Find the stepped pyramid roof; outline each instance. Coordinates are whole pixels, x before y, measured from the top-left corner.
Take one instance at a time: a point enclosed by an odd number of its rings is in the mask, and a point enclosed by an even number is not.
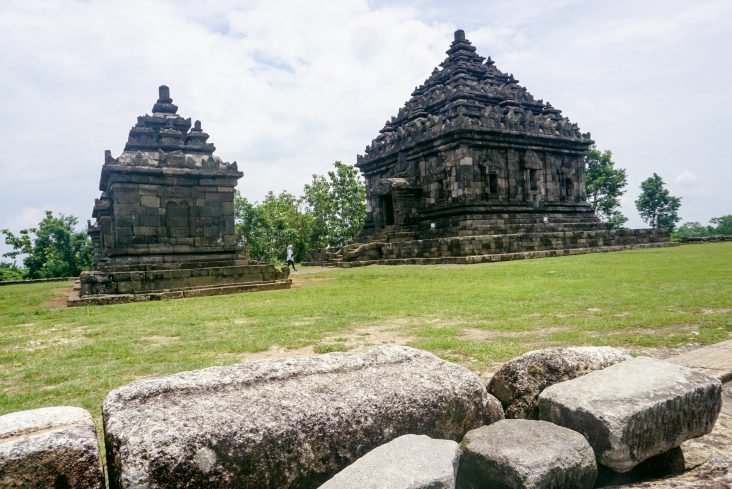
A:
[[[159,96],[152,108],[152,114],[139,116],[136,123],[131,129],[122,154],[117,158],[112,158],[110,150],[105,153],[105,165],[143,167],[157,167],[200,168],[218,170],[236,170],[236,163],[226,163],[213,154],[216,149],[214,145],[208,142],[209,134],[203,131],[200,121],[196,120],[192,127],[190,118],[184,118],[177,113],[178,107],[174,104],[168,86],[162,85],[159,89]]]
[[[589,133],[583,134],[579,128],[548,102],[537,100],[519,82],[512,74],[506,74],[499,70],[491,58],[485,58],[477,54],[476,49],[466,37],[463,30],[456,30],[454,40],[446,52],[448,56],[423,84],[415,88],[410,98],[394,117],[387,121],[380,133],[365,150],[365,156],[358,155],[358,167],[396,152],[403,151],[419,143],[462,129],[494,133],[521,134],[579,143],[583,146],[588,146],[592,143]]]

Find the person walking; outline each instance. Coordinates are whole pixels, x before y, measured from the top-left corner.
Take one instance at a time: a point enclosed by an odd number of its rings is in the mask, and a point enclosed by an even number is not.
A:
[[[291,244],[287,246],[287,263],[288,269],[291,264],[294,271],[298,271],[295,267],[294,256],[293,247]]]

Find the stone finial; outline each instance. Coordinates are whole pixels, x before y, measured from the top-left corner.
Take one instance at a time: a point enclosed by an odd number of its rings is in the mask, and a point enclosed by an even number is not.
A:
[[[200,120],[196,120],[194,124],[194,131],[198,132],[202,131],[201,121]]]
[[[161,101],[170,99],[170,94],[169,87],[165,85],[161,85],[160,87],[159,85],[159,100]]]
[[[465,40],[465,34],[464,30],[460,29],[454,32],[454,40],[456,41],[460,41]]]

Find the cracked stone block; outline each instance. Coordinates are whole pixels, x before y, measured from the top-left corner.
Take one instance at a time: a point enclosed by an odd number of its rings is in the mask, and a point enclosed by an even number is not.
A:
[[[629,471],[644,460],[677,447],[686,440],[711,432],[721,408],[721,383],[716,379],[684,367],[646,357],[637,357],[632,359],[547,388],[539,396],[538,406],[540,418],[580,432],[587,438],[594,450],[599,463],[621,473]]]
[[[301,358],[256,361],[228,367],[215,367],[154,379],[140,380],[112,391],[102,404],[110,488],[152,488],[174,487],[305,488],[316,487],[371,450],[403,434],[423,434],[435,438],[459,441],[467,431],[504,417],[499,402],[487,392],[476,374],[417,349],[391,345],[360,352],[333,353]]]
[[[101,468],[96,433],[92,418],[88,411],[77,407],[50,407],[12,413],[0,416],[0,488],[59,488],[104,489],[104,480]]]

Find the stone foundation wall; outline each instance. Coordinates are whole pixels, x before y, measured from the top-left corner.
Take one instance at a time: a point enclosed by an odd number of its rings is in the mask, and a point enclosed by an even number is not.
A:
[[[83,273],[80,278],[81,287],[80,296],[104,294],[141,294],[160,291],[166,291],[213,286],[221,286],[233,284],[270,282],[287,279],[285,273],[270,265],[242,265],[238,266],[167,269],[160,270],[109,272],[92,271]]]
[[[399,260],[420,258],[433,259],[444,257],[466,257],[470,256],[589,248],[597,248],[665,243],[669,241],[669,234],[668,230],[648,229],[633,230],[629,229],[612,230],[602,229],[598,230],[490,235],[464,236],[406,241],[390,243],[372,242],[357,247],[353,244],[344,251],[342,256],[343,262],[386,260]]]

